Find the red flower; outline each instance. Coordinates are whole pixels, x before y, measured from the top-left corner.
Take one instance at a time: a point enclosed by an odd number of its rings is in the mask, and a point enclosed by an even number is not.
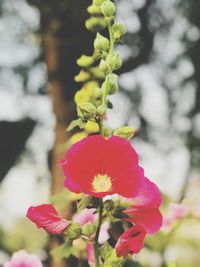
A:
[[[61,233],[69,226],[70,222],[60,217],[55,209],[52,205],[48,204],[44,204],[36,207],[31,207],[29,208],[26,216],[33,222],[37,225],[38,228],[42,228],[44,229],[51,234],[59,234]]]
[[[111,195],[117,193],[125,197],[134,197],[139,191],[144,181],[143,169],[138,164],[138,158],[137,154],[128,141],[117,136],[113,136],[107,140],[99,135],[95,135],[83,139],[72,146],[66,154],[65,159],[61,162],[66,179],[64,185],[71,191],[78,193],[84,193],[96,197],[102,198],[107,195]]]
[[[159,212],[159,208],[162,202],[162,199],[161,194],[157,186],[148,179],[146,178],[143,186],[141,190],[138,195],[134,198],[131,199],[132,205],[132,206],[128,208],[125,212],[132,218],[128,221],[130,221],[136,225],[142,226],[148,234],[149,233],[154,233],[158,231],[161,227],[162,225],[162,216],[160,210]]]
[[[115,247],[118,256],[127,256],[129,252],[130,253],[132,254],[135,253],[139,253],[139,252],[144,246],[144,240],[146,233],[142,227],[138,226],[133,226],[124,232],[120,237]]]

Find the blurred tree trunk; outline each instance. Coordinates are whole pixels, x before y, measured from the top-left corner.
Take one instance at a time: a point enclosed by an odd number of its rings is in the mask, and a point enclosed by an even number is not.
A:
[[[87,15],[86,9],[90,2],[89,0],[85,1],[62,0],[58,1],[53,0],[49,1],[37,0],[29,0],[28,2],[38,7],[41,15],[41,27],[40,31],[42,40],[42,51],[43,59],[47,65],[48,77],[48,91],[53,103],[53,108],[56,120],[55,135],[55,141],[50,158],[50,167],[52,175],[52,193],[59,192],[63,187],[63,183],[64,177],[59,163],[65,154],[64,144],[70,136],[66,131],[67,124],[75,117],[75,110],[73,101],[73,97],[76,90],[80,88],[74,81],[74,76],[79,72],[79,68],[76,64],[76,59],[83,53],[88,54],[92,52],[92,40],[93,36],[85,30],[84,23],[88,15]],[[48,266],[55,267],[61,267],[68,266],[64,262],[57,264],[52,260]],[[51,247],[54,247],[59,242],[54,238],[52,238]]]

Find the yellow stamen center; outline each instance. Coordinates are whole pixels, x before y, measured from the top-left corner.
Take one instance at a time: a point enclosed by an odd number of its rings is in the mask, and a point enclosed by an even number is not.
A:
[[[111,191],[109,190],[113,187],[112,186],[111,178],[107,175],[97,174],[99,175],[94,176],[94,178],[92,182],[93,191],[97,193],[102,192],[106,192]]]

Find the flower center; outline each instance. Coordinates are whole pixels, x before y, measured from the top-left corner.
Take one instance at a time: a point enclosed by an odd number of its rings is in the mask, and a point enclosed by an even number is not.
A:
[[[99,174],[95,176],[94,177],[94,178],[92,182],[93,191],[97,193],[102,192],[107,192],[111,189],[112,185],[111,178],[107,175],[103,175]]]

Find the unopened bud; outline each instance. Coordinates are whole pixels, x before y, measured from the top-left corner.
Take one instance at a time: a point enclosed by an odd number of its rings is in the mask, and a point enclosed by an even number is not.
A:
[[[72,222],[70,226],[67,228],[67,232],[66,230],[64,234],[65,234],[65,235],[68,239],[72,239],[72,240],[76,239],[80,237],[82,231],[81,228],[80,224],[76,223],[77,222]]]
[[[126,29],[123,23],[116,23],[118,24],[113,24],[112,29],[113,35],[115,40],[119,40],[122,35],[125,34],[126,30]]]
[[[96,111],[96,107],[91,103],[85,103],[78,105],[77,110],[78,116],[83,119],[87,118],[87,119],[91,118],[95,115]]]
[[[90,237],[94,234],[95,234],[97,228],[95,224],[91,223],[88,223],[84,225],[82,229],[82,234],[88,237]]]
[[[104,49],[104,51],[109,49],[109,40],[105,37],[98,33],[97,34],[97,35],[94,41],[94,47],[95,49],[103,51]]]
[[[88,67],[93,64],[94,61],[92,57],[84,55],[83,55],[77,60],[77,64],[81,67]]]
[[[107,73],[109,69],[109,68],[105,60],[102,59],[100,62],[100,63],[99,67],[102,72]]]
[[[104,18],[98,17],[93,17],[89,18],[87,21],[86,19],[85,25],[87,29],[93,32],[98,32],[105,28],[106,28],[107,24]]]
[[[111,1],[109,0],[106,1],[105,0],[101,6],[101,10],[104,16],[109,17],[113,16],[116,10],[115,4]]]
[[[105,0],[93,0],[93,4],[99,6],[101,6],[103,2],[107,1]]]
[[[76,82],[83,82],[87,81],[90,77],[90,74],[88,72],[81,70],[78,75],[77,74],[74,78]]]
[[[90,5],[87,9],[88,13],[90,13],[92,15],[97,15],[101,14],[101,10],[99,6],[95,5]]]
[[[103,136],[107,138],[109,138],[112,134],[112,129],[108,128],[109,127],[104,127],[103,130]]]
[[[98,98],[102,97],[102,94],[103,92],[101,88],[96,87],[95,90],[95,96]]]
[[[118,89],[118,76],[115,74],[108,74],[106,77],[106,81],[108,85],[108,94],[111,95],[115,94]]]
[[[134,135],[136,131],[135,129],[127,126],[123,126],[125,127],[121,127],[115,130],[113,134],[116,136],[122,137],[123,138],[127,140],[131,139]]]
[[[105,116],[107,109],[106,105],[102,104],[97,108],[97,114],[101,117]]]
[[[119,69],[122,65],[122,60],[118,53],[115,52],[113,53],[107,57],[106,61],[108,65],[109,65],[112,70],[114,70]]]

